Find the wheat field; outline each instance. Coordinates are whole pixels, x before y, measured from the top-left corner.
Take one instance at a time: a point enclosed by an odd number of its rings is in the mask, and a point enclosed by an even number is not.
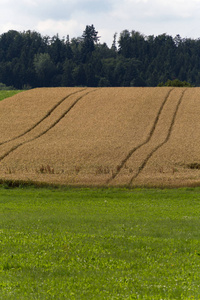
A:
[[[134,88],[40,88],[23,92],[0,102],[0,179],[20,180],[69,185],[106,186],[156,186],[160,187],[179,186],[193,186],[200,185],[200,125],[199,121],[200,109],[200,88],[170,88],[166,87],[146,88]]]

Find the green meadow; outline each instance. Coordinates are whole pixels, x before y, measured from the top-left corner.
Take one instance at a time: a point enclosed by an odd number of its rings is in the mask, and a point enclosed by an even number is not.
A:
[[[6,98],[13,96],[18,93],[23,91],[19,90],[0,90],[0,101]]]
[[[36,188],[32,187],[10,188],[4,183],[0,188],[0,299],[25,299],[29,300],[34,299],[137,299],[200,299],[200,282],[199,278],[200,262],[200,188],[192,188],[164,190],[156,189],[125,189],[115,188],[105,189],[73,188]]]

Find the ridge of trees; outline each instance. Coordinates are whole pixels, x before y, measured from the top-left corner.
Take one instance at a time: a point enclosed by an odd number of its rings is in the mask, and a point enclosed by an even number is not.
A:
[[[166,34],[146,36],[136,31],[131,31],[125,30],[121,32],[117,42],[117,33],[114,34],[112,46],[109,48],[106,43],[100,43],[100,39],[94,25],[87,25],[81,37],[69,39],[69,35],[60,39],[58,35],[51,37],[47,36],[43,36],[39,33],[34,31],[28,31],[20,32],[13,30],[7,32],[0,35],[0,82],[7,86],[12,86],[17,89],[33,87],[54,86],[87,86],[91,87],[118,86],[156,86],[160,83],[165,83],[176,80],[187,83],[193,86],[200,86],[200,39],[182,38],[178,35],[174,38]]]

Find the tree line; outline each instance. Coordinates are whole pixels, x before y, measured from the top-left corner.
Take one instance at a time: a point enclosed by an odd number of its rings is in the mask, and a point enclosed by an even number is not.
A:
[[[41,36],[39,32],[31,31],[20,32],[13,30],[9,31],[0,35],[0,83],[7,86],[12,86],[17,89],[30,88],[48,86],[56,87],[63,86],[113,87],[122,86],[136,86],[140,87],[147,86],[156,86],[164,82],[176,80],[185,81],[194,86],[200,86],[200,39],[182,38],[178,35],[174,38],[166,34],[146,36],[136,31],[131,31],[125,30],[121,32],[117,40],[117,34],[114,34],[112,46],[108,47],[106,43],[101,43],[98,33],[95,29],[94,25],[87,25],[81,37],[69,39],[69,35],[61,39],[58,35],[52,37],[46,36]]]

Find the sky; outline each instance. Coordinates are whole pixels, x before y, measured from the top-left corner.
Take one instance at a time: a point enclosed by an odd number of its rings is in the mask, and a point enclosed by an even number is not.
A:
[[[47,35],[51,37],[58,34],[60,38],[65,37],[69,34],[69,38],[80,37],[85,29],[86,25],[94,25],[100,37],[100,43],[106,43],[110,47],[113,41],[114,34],[117,33],[117,41],[120,35],[123,30],[138,31],[146,36],[151,35],[155,36],[165,33],[174,37],[178,34],[183,38],[200,38],[200,0],[105,0],[12,0],[0,0],[0,8],[1,12],[0,25],[0,34],[7,32],[9,30],[15,30],[20,31],[33,30],[39,32],[43,36]]]

